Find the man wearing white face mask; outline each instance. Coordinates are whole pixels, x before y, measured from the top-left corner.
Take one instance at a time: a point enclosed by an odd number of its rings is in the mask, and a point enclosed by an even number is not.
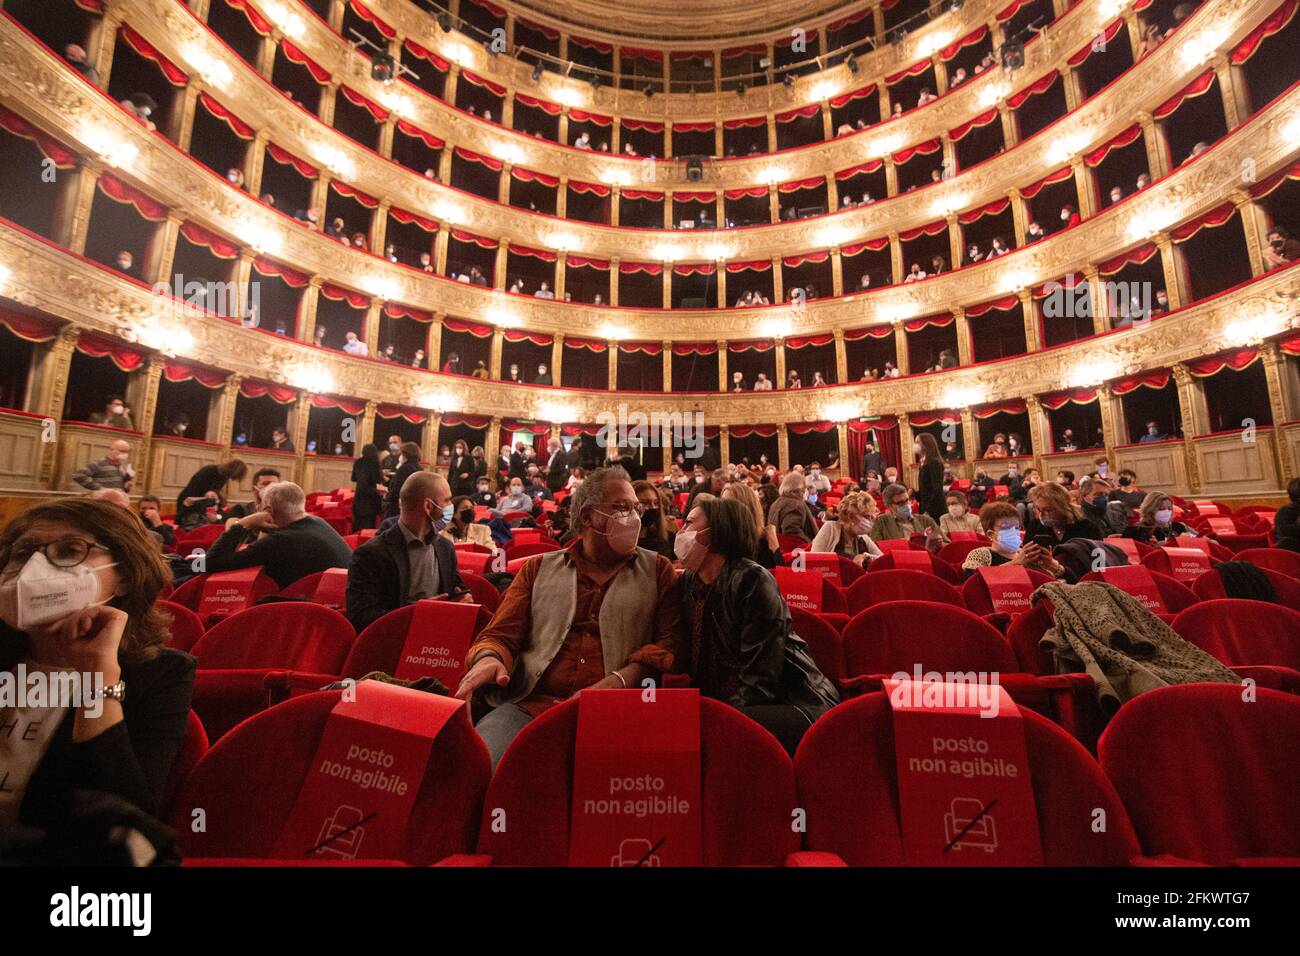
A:
[[[477,691],[495,708],[478,722],[477,730],[489,748],[494,767],[518,732],[539,713],[587,688],[640,688],[643,681],[671,668],[680,651],[680,610],[675,595],[676,574],[669,559],[638,546],[641,506],[625,470],[603,467],[588,474],[571,501],[573,540],[563,549],[528,560],[504,595],[491,623],[478,636],[467,655],[468,670],[455,695],[468,702]]]
[[[831,481],[822,473],[820,462],[812,462],[806,477],[807,488],[819,496],[823,496],[831,491]]]
[[[17,822],[57,832],[74,790],[90,790],[116,794],[148,812],[156,812],[175,756],[184,739],[194,674],[193,658],[166,648],[168,619],[153,605],[170,572],[138,519],[121,506],[88,498],[72,498],[36,506],[13,521],[0,535],[0,683],[23,694],[0,702],[0,828]],[[32,678],[42,679],[49,690],[71,691],[73,699],[31,699]]]
[[[115,440],[110,445],[105,457],[97,462],[91,462],[71,475],[71,479],[80,486],[91,491],[111,488],[129,491],[135,473],[129,463],[130,446],[125,440]]]
[[[534,509],[534,502],[532,497],[527,493],[522,478],[513,477],[508,486],[507,494],[500,499],[497,505],[497,511],[503,514],[516,511],[531,514]]]

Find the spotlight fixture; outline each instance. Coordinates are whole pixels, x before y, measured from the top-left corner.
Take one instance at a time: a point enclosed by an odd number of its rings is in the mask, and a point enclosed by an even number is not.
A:
[[[377,52],[371,55],[371,76],[373,80],[386,84],[394,81],[396,70],[396,60],[391,54]]]
[[[648,99],[652,97],[654,93],[654,89],[652,85],[647,84],[642,91],[645,97]]]
[[[495,58],[497,55],[497,50],[493,39],[490,38],[485,40],[483,44],[485,51],[491,58]]]
[[[597,74],[593,74],[589,80],[590,85],[594,94],[599,88],[602,82],[601,77]]]
[[[850,54],[847,58],[845,62],[848,69],[851,74],[856,76],[860,70],[855,55]]]
[[[786,88],[792,88],[794,84],[794,79],[793,74],[787,73],[782,77],[782,82]]]
[[[739,82],[737,85],[736,90],[738,96],[743,98],[747,88],[743,82]]]
[[[541,80],[543,69],[543,65],[539,62],[534,65],[531,76],[533,82],[535,83]]]
[[[901,45],[908,35],[907,29],[901,26],[899,26],[890,31],[887,36],[888,41],[892,46],[897,46]]]
[[[1024,44],[1018,41],[1011,41],[1003,44],[1000,49],[1000,57],[1002,69],[1006,72],[1012,72],[1023,67],[1025,62]]]
[[[949,8],[951,12],[957,12],[961,10],[964,5],[964,0],[951,0]]]
[[[438,15],[437,20],[438,25],[444,33],[450,32],[452,28],[452,18],[450,14],[445,12]]]

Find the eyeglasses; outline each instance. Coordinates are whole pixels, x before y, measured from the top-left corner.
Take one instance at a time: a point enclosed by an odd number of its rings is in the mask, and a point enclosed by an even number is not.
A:
[[[82,538],[66,537],[40,544],[30,541],[20,541],[12,547],[5,570],[9,571],[12,566],[25,564],[35,553],[41,552],[54,567],[67,568],[76,567],[84,562],[92,549],[108,552],[108,548]]]
[[[618,502],[608,507],[608,513],[616,517],[625,517],[634,513],[638,516],[642,516],[647,507],[639,502],[635,504],[631,504],[624,502]],[[597,509],[599,513],[606,513]]]

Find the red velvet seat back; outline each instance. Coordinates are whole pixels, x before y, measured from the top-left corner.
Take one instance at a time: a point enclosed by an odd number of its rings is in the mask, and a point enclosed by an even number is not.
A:
[[[978,615],[994,614],[994,606],[984,577],[977,572],[966,579],[962,586],[961,595],[967,609]],[[1054,579],[1047,574],[1026,568],[1032,587],[1035,591],[1041,585],[1051,583]]]
[[[1016,672],[1017,662],[1006,639],[990,624],[961,607],[931,602],[906,600],[878,604],[856,615],[845,628],[843,637],[846,677],[910,672],[919,663],[924,671],[954,672],[977,671]]]
[[[193,770],[209,749],[209,740],[201,720],[192,709],[188,715],[186,731],[181,747],[173,760],[167,783],[158,807],[158,817],[165,820],[170,814],[177,797]]]
[[[331,709],[341,696],[341,691],[325,691],[294,698],[251,717],[216,743],[191,774],[170,817],[185,856],[233,858],[269,858],[308,772]],[[491,770],[487,750],[470,723],[466,707],[443,726],[435,745],[439,759],[430,761],[412,810],[402,859],[414,865],[428,865],[448,855],[471,850]],[[192,833],[191,814],[196,807],[206,810],[206,833]]]
[[[355,638],[352,626],[340,612],[320,605],[294,602],[255,606],[224,619],[207,632],[192,648],[200,669],[284,668],[323,674],[337,674]]]
[[[821,672],[838,687],[840,679],[844,676],[844,670],[842,640],[840,633],[828,622],[814,613],[798,608],[790,608],[794,632],[807,643],[810,653]]]
[[[1264,567],[1258,569],[1266,576],[1273,587],[1276,595],[1276,603],[1288,608],[1300,608],[1300,581],[1280,572]],[[1193,593],[1202,601],[1221,599],[1229,597],[1223,583],[1223,579],[1216,567],[1198,576],[1192,583]]]
[[[513,544],[506,548],[506,554],[507,560],[514,560],[560,550],[560,545],[539,540]]]
[[[309,601],[314,598],[324,572],[315,572],[297,580],[286,586],[281,590],[280,595],[284,597],[301,598]]]
[[[1243,702],[1241,686],[1225,684],[1188,684],[1155,689],[1123,704],[1099,741],[1099,761],[1125,804],[1147,855],[1167,854],[1220,866],[1248,857],[1300,857],[1300,726],[1300,697],[1257,687],[1255,701]]]
[[[1300,579],[1300,553],[1280,548],[1252,548],[1240,552],[1235,556],[1235,560],[1247,561],[1260,567],[1280,572],[1294,578]]]
[[[822,592],[822,609],[824,613],[848,613],[848,607],[845,592],[841,587],[836,585],[830,578],[824,577]]]
[[[931,567],[931,572],[942,580],[954,586],[959,586],[961,582],[960,575],[951,565],[932,554],[928,554]],[[867,568],[868,575],[893,570],[914,570],[909,568],[901,568],[895,561],[893,554],[887,551],[883,555],[870,563]]]
[[[169,629],[170,636],[166,646],[179,650],[189,652],[205,632],[203,623],[194,611],[183,605],[167,600],[157,600],[154,604],[167,612],[171,618]]]
[[[395,672],[415,610],[415,605],[408,605],[384,615],[367,626],[352,645],[339,673],[345,677],[359,678],[374,671],[381,671],[391,675]],[[481,605],[474,629],[475,636],[491,621],[492,612]]]
[[[952,585],[931,574],[909,569],[893,569],[865,574],[850,587],[847,595],[849,613],[856,614],[874,605],[890,601],[907,600],[927,601],[965,607],[961,593]]]
[[[1201,602],[1179,613],[1173,622],[1173,628],[1183,638],[1228,665],[1273,665],[1300,669],[1300,611],[1267,602],[1236,599],[1219,599]]]
[[[799,849],[799,837],[790,826],[796,797],[791,759],[771,735],[732,706],[701,697],[701,861],[708,866],[782,865],[789,853]],[[573,698],[543,713],[520,732],[498,765],[485,802],[477,852],[491,854],[494,865],[563,866],[568,862],[575,744],[579,701]],[[493,813],[499,808],[505,812],[506,832],[493,832]]]
[[[900,823],[899,798],[891,708],[884,692],[874,692],[838,706],[815,723],[802,740],[795,759],[800,804],[807,812],[806,849],[837,853],[852,866],[905,866]],[[1123,866],[1138,853],[1138,843],[1119,799],[1094,760],[1078,742],[1048,720],[1021,707],[1045,865],[1052,866]],[[1095,808],[1106,811],[1106,832],[1094,832]]]

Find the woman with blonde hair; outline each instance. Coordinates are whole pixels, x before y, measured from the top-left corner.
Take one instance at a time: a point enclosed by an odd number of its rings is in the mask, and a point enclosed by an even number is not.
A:
[[[1172,499],[1164,493],[1155,491],[1147,493],[1141,504],[1139,524],[1125,529],[1122,536],[1145,542],[1159,544],[1169,539],[1182,535],[1191,535],[1195,533],[1182,523],[1173,520],[1174,510]]]
[[[778,566],[784,566],[784,561],[775,527],[766,521],[763,505],[758,493],[754,488],[743,482],[731,482],[724,487],[721,496],[724,499],[736,500],[749,512],[753,515],[757,534],[757,545],[754,560],[768,570]]]
[[[1078,538],[1101,540],[1104,536],[1100,528],[1084,514],[1080,507],[1072,500],[1068,491],[1062,486],[1053,482],[1034,485],[1027,497],[1037,513],[1025,523],[1026,540],[1042,537],[1050,538],[1053,546],[1071,539]]]
[[[878,510],[874,497],[864,492],[854,492],[845,496],[839,504],[836,518],[826,520],[812,541],[810,551],[818,553],[835,553],[855,562],[861,566],[882,556],[882,551],[869,536]]]
[[[676,532],[676,525],[669,512],[669,502],[665,493],[649,481],[639,480],[633,482],[634,493],[644,510],[641,515],[641,529],[638,543],[639,547],[658,553],[672,560],[675,556],[674,551],[674,540]]]

